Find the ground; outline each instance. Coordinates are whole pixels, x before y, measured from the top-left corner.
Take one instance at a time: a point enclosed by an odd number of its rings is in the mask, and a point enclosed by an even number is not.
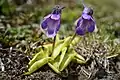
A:
[[[24,76],[23,74],[26,70],[27,72],[27,66],[30,59],[30,57],[25,55],[25,54],[16,49],[8,48],[4,49],[0,49],[1,50],[0,55],[2,63],[4,63],[4,65],[5,71],[0,71],[1,74],[0,79],[3,80],[35,80],[119,80],[120,78],[120,56],[114,57],[107,60],[106,69],[104,63],[105,61],[106,60],[99,57],[93,57],[96,55],[91,56],[88,62],[85,64],[80,65],[75,63],[71,62],[67,69],[66,69],[62,72],[63,74],[61,75],[54,73],[55,72],[51,70],[48,65],[45,65],[41,68],[32,74],[28,76]],[[101,63],[102,61],[102,65]]]

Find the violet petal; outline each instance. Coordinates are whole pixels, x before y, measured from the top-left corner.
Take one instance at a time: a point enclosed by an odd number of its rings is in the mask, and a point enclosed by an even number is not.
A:
[[[91,19],[88,23],[88,32],[93,32],[95,29],[95,23],[93,19]]]
[[[60,26],[60,19],[58,22],[58,25],[56,29],[56,34],[58,30],[59,32]]]
[[[59,21],[51,19],[50,18],[48,22],[47,25],[48,23],[47,36],[50,37],[54,37],[56,35],[56,31],[59,24]]]
[[[46,29],[47,27],[47,19],[46,19],[42,21],[41,25],[42,29]]]
[[[51,19],[58,20],[60,19],[60,14],[52,14],[51,17]]]
[[[84,35],[85,33],[85,32],[82,28],[78,27],[77,29],[76,27],[76,33],[79,35]]]
[[[82,14],[82,17],[85,19],[90,20],[91,18],[91,16],[86,14]]]

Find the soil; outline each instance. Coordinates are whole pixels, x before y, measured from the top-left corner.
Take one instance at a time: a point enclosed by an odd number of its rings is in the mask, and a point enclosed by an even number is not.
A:
[[[70,62],[72,63],[62,72],[64,74],[60,75],[59,75],[55,73],[50,69],[48,65],[45,65],[41,68],[32,74],[28,76],[24,76],[23,74],[26,70],[27,72],[27,66],[30,59],[30,58],[23,53],[16,49],[12,48],[4,48],[6,49],[0,48],[0,60],[1,58],[0,64],[4,64],[0,66],[0,80],[120,80],[120,56],[115,57],[108,60],[109,64],[109,67],[107,64],[106,69],[103,64],[101,64],[97,58],[95,59],[91,57],[91,58],[86,64],[82,65],[81,65],[74,63]],[[3,68],[5,69],[2,69]]]

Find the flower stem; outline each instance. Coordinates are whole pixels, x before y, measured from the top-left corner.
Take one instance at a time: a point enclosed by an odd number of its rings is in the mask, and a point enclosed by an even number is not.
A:
[[[73,35],[68,43],[71,44],[75,37],[76,37],[76,33],[73,34],[75,35]],[[68,51],[69,49],[70,45],[66,46],[68,47]]]
[[[76,33],[75,32],[70,41],[70,44],[74,39],[76,37]]]
[[[55,47],[56,37],[56,35],[53,40],[52,50],[52,54],[53,52]]]

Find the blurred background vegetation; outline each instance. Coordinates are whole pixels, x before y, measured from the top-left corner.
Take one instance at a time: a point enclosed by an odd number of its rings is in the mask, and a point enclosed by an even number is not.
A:
[[[43,18],[45,16],[51,12],[52,8],[56,5],[63,5],[66,7],[63,11],[62,13],[61,26],[59,33],[60,33],[62,37],[63,37],[74,34],[73,33],[75,28],[74,23],[76,19],[80,17],[83,9],[83,7],[81,3],[81,0],[0,0],[0,45],[3,47],[9,47],[11,46],[24,49],[25,50],[29,50],[31,46],[32,45],[36,42],[38,41],[39,45],[43,43],[46,40],[50,41],[44,36],[41,37],[41,32],[39,28],[40,22]],[[120,44],[120,38],[119,40],[120,34],[120,5],[119,0],[84,0],[85,3],[94,10],[94,14],[93,17],[95,18],[98,30],[98,32],[91,34],[91,36],[93,35],[98,39],[102,41],[106,40],[109,41],[113,40]]]

